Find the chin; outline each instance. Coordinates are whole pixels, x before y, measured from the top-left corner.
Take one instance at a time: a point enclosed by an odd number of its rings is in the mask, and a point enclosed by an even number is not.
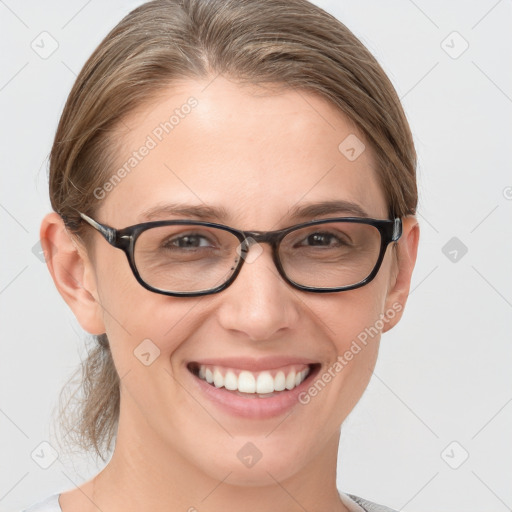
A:
[[[272,440],[261,438],[242,438],[231,439],[227,446],[220,447],[216,453],[211,455],[208,461],[198,461],[203,467],[204,472],[214,479],[235,486],[252,487],[259,487],[273,485],[277,481],[281,482],[290,478],[308,464],[307,452],[305,448],[305,442],[293,436],[287,437],[289,441],[293,439],[293,445],[283,445],[282,435]],[[216,461],[213,465],[212,460]]]

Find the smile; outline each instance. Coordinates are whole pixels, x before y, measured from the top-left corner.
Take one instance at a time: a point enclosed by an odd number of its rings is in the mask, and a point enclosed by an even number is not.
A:
[[[260,396],[261,398],[274,396],[276,392],[291,391],[302,383],[308,376],[311,372],[311,366],[306,364],[294,365],[290,365],[275,369],[256,372],[234,368],[225,367],[201,364],[190,365],[189,369],[200,379],[217,388],[224,388],[229,391],[237,392],[241,394],[250,394]]]
[[[301,405],[299,395],[307,389],[311,382],[320,371],[321,363],[303,358],[276,355],[271,357],[247,358],[243,357],[189,361],[186,365],[187,372],[191,379],[191,390],[196,390],[199,396],[220,412],[239,418],[254,420],[262,420],[289,414],[291,409]]]

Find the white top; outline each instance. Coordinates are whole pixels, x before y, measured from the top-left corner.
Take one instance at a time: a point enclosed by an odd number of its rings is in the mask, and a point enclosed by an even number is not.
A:
[[[342,493],[340,493],[340,497],[343,504],[348,508],[349,512],[395,512],[395,511],[387,507],[363,499],[356,496]],[[59,498],[60,494],[54,494],[44,500],[39,502],[24,510],[23,512],[63,512],[59,504]]]

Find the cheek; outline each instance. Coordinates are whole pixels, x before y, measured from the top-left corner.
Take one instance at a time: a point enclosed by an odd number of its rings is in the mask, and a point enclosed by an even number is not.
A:
[[[388,276],[383,272],[381,277],[377,276],[372,282],[361,288],[337,294],[313,297],[308,301],[308,305],[323,328],[323,333],[328,339],[330,343],[329,359],[324,366],[320,374],[316,376],[300,402],[315,410],[311,417],[320,419],[318,428],[332,429],[341,424],[360,398],[367,386],[373,372],[377,358],[381,334],[385,324],[383,318]],[[336,412],[327,418],[323,417],[321,412],[325,409]]]
[[[120,251],[108,247],[97,257],[98,294],[103,314],[105,326],[116,366],[120,375],[132,370],[140,370],[141,361],[145,367],[152,365],[174,350],[173,340],[180,338],[172,335],[175,330],[187,316],[197,300],[191,298],[189,302],[151,292],[140,285],[133,274],[125,255]]]
[[[377,276],[373,281],[364,287],[337,294],[321,296],[313,299],[310,306],[325,328],[325,332],[340,355],[350,348],[352,342],[358,340],[364,342],[365,338],[365,333],[372,332],[371,338],[378,338],[377,331],[380,335],[382,328],[380,320],[382,316],[386,295],[382,280]]]

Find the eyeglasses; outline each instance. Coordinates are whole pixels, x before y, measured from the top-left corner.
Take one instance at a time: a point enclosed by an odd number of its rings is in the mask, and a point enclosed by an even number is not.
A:
[[[118,230],[98,222],[81,212],[82,219],[102,234],[109,244],[124,251],[136,279],[144,288],[157,293],[172,296],[198,296],[218,293],[232,284],[240,272],[245,261],[251,262],[249,250],[261,251],[260,243],[271,244],[273,260],[279,273],[286,282],[297,289],[318,293],[347,291],[367,284],[377,275],[389,243],[398,241],[402,233],[402,223],[400,217],[393,220],[378,220],[367,218],[333,218],[310,221],[275,231],[242,231],[224,225],[208,222],[184,220],[171,220],[142,223]]]

